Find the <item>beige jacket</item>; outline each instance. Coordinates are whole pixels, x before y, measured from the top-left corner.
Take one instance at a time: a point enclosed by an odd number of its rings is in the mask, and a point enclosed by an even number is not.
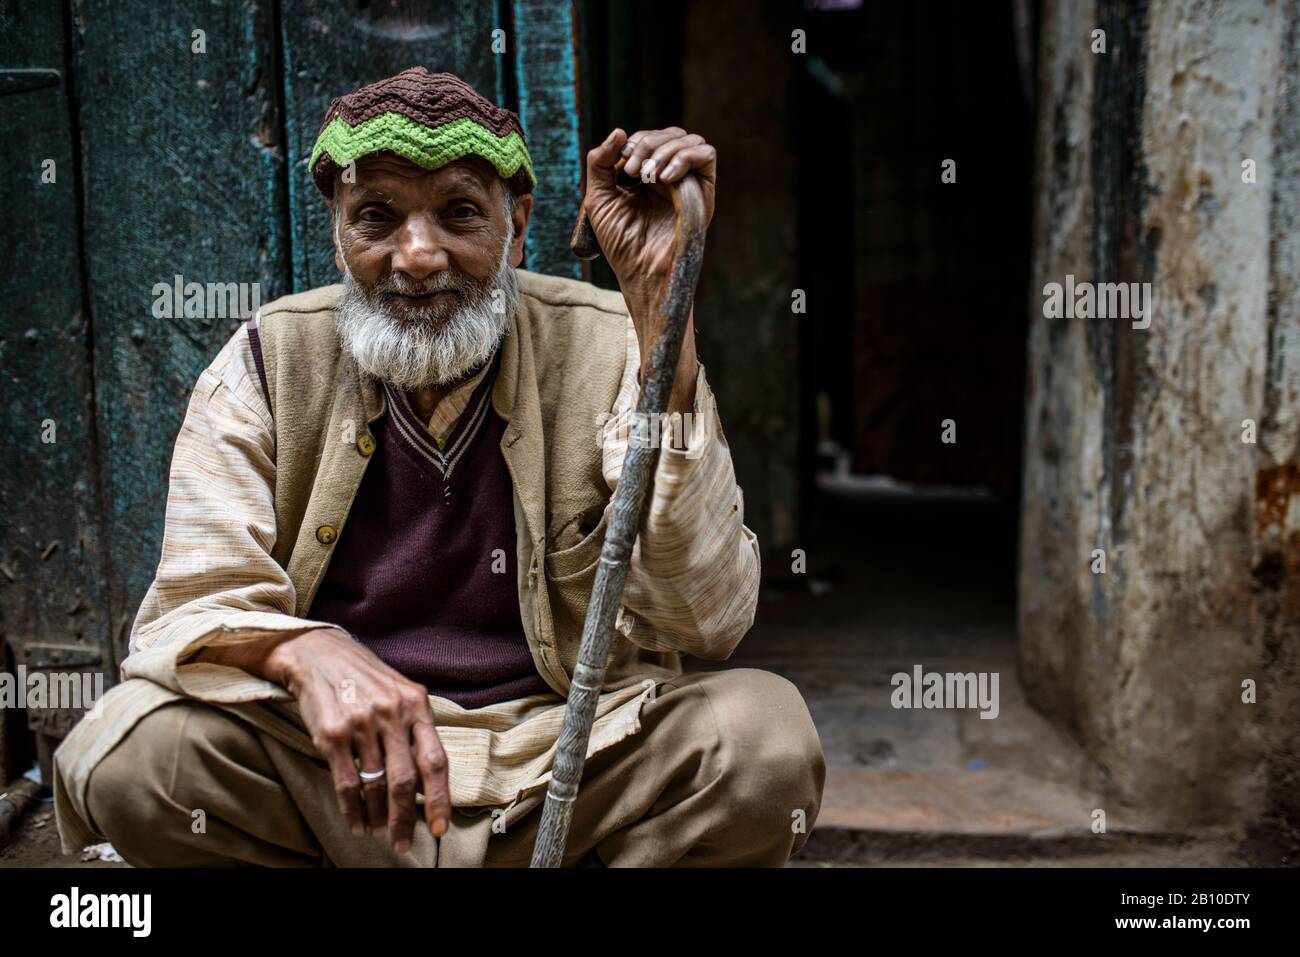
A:
[[[274,412],[267,407],[245,331],[239,330],[198,380],[173,455],[160,566],[136,619],[119,683],[69,735],[56,753],[54,786],[59,826],[65,851],[104,839],[88,825],[84,786],[95,765],[143,715],[170,701],[190,696],[225,708],[306,754],[319,758],[287,690],[235,668],[189,661],[200,648],[326,625],[305,619],[373,450],[370,425],[385,412],[382,388],[341,352],[332,313],[342,287],[336,285],[278,299],[262,308],[256,320]],[[508,423],[500,446],[514,484],[521,619],[535,664],[552,692],[469,710],[436,695],[429,698],[447,758],[454,807],[508,806],[547,782],[612,496],[619,476],[639,390],[637,339],[622,296],[581,282],[519,271],[521,298],[502,345],[502,364],[492,395],[493,407]],[[662,448],[650,507],[633,557],[588,755],[640,731],[639,711],[659,683],[681,672],[680,654],[727,658],[754,621],[760,568],[757,539],[743,523],[743,501],[703,368],[699,369],[694,418],[684,439]]]

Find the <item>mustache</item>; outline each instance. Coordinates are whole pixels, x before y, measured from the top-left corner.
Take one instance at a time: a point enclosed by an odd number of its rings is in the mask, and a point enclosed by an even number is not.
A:
[[[376,281],[370,288],[371,295],[384,295],[395,294],[419,296],[440,292],[459,292],[465,295],[470,295],[476,290],[477,284],[464,276],[446,270],[432,275],[423,280],[417,282],[400,273],[393,273]]]

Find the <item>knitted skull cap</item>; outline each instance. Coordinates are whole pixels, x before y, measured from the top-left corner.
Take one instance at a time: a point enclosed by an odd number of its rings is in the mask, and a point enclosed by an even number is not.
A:
[[[494,105],[457,76],[447,73],[430,74],[424,67],[414,67],[331,101],[307,165],[320,192],[332,200],[334,176],[338,169],[366,155],[385,151],[396,153],[426,169],[434,169],[469,155],[479,156],[491,164],[516,195],[531,192],[537,183],[517,114]]]

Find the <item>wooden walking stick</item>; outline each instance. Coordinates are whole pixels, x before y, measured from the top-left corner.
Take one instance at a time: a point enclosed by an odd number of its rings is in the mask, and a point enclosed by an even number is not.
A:
[[[653,484],[659,453],[658,442],[651,443],[651,421],[660,422],[670,397],[683,336],[690,314],[702,259],[706,225],[703,192],[694,174],[690,173],[668,187],[676,213],[674,253],[667,285],[660,298],[659,313],[661,320],[651,352],[651,363],[642,386],[626,457],[613,498],[557,749],[531,861],[531,867],[561,867],[599,696],[602,690],[615,621],[620,606],[633,546]],[[585,211],[577,221],[570,245],[577,257],[594,260],[601,252]],[[621,176],[619,183],[637,189],[641,181]],[[622,160],[616,166],[616,175],[621,174]]]

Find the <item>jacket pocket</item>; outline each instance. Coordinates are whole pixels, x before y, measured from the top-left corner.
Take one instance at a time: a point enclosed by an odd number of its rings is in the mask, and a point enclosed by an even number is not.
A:
[[[604,512],[593,530],[574,545],[546,554],[545,561],[547,578],[554,583],[560,583],[586,575],[594,578],[594,570],[602,549],[608,520],[608,513]]]

